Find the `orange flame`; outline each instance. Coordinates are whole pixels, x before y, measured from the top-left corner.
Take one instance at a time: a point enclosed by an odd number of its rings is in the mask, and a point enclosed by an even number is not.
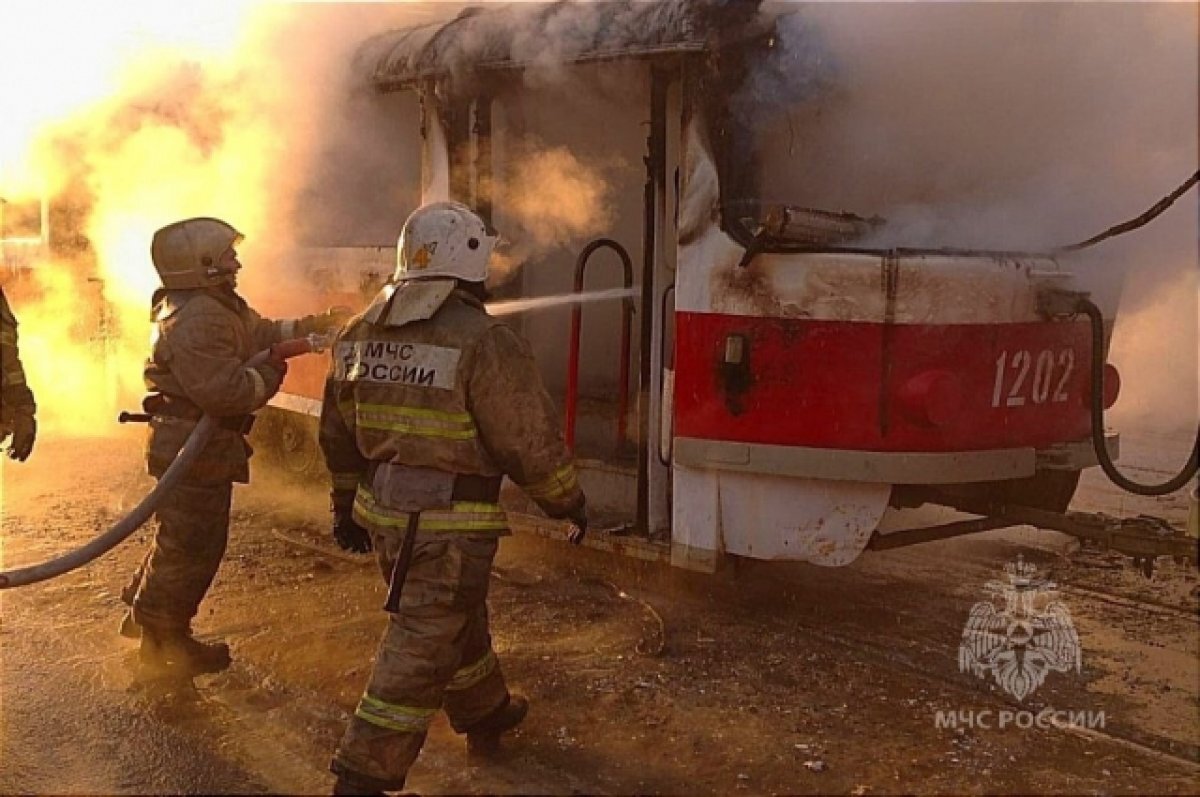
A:
[[[149,298],[159,283],[149,258],[149,242],[155,229],[189,215],[221,215],[249,234],[264,228],[269,194],[267,167],[274,162],[271,105],[239,88],[242,71],[251,65],[244,54],[265,16],[256,3],[164,4],[149,0],[101,8],[81,3],[64,13],[63,4],[18,4],[0,11],[6,35],[0,54],[0,102],[6,122],[0,130],[0,196],[9,202],[68,199],[83,210],[70,219],[51,213],[47,242],[18,271],[0,255],[0,276],[18,279],[11,296],[20,324],[21,353],[44,428],[78,435],[111,430],[115,408],[137,401],[142,361],[147,354]],[[72,240],[86,237],[90,250],[70,252]]]

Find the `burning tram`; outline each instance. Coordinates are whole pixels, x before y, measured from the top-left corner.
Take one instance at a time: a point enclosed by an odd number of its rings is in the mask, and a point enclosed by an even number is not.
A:
[[[725,554],[845,566],[865,551],[1027,522],[1116,542],[1113,529],[1080,530],[1063,519],[1082,470],[1116,454],[1116,439],[1093,419],[1117,399],[1119,375],[1103,361],[1115,304],[1086,315],[1074,275],[1052,255],[1024,252],[874,247],[881,219],[778,202],[763,187],[773,171],[762,65],[771,58],[816,75],[822,66],[786,52],[787,17],[764,13],[758,2],[664,1],[470,8],[451,21],[388,32],[361,48],[377,101],[389,113],[399,171],[412,176],[389,219],[393,236],[406,212],[422,201],[452,198],[470,205],[511,243],[506,256],[522,263],[496,292],[499,298],[547,296],[628,287],[624,299],[515,314],[510,319],[532,342],[547,384],[560,402],[593,517],[592,546],[701,571],[714,571]],[[319,466],[314,429],[325,365],[298,362],[260,430],[297,470]],[[313,266],[330,302],[362,305],[393,269],[394,247],[319,249]],[[555,523],[534,516],[515,491],[509,497],[514,527],[554,536]],[[925,504],[977,515],[934,525],[910,511]],[[582,171],[600,169],[610,200],[598,209]],[[819,87],[789,77],[770,91],[817,91]],[[1190,548],[1146,548],[1139,541],[1124,550],[1150,557]],[[563,216],[573,202],[586,224]]]

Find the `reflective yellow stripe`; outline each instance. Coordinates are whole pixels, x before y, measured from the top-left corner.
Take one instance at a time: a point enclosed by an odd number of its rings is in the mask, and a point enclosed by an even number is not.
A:
[[[493,651],[489,650],[483,657],[474,663],[458,670],[445,688],[448,691],[462,691],[478,684],[494,672],[498,666],[498,662]]]
[[[547,478],[523,487],[524,491],[532,498],[554,499],[563,497],[578,489],[578,476],[573,463],[567,463],[559,468]]]
[[[432,518],[433,512],[422,512],[418,524],[418,531],[504,531],[508,529],[506,513],[497,506],[496,511],[488,513],[475,513],[439,512],[440,518]],[[356,502],[354,509],[354,517],[358,520],[377,525],[401,529],[407,527],[408,513],[383,514],[388,511],[377,507],[368,508]]]
[[[453,502],[449,510],[428,510],[420,513],[418,531],[508,531],[507,514],[497,503],[473,502]],[[400,529],[407,528],[409,513],[380,506],[367,486],[359,484],[355,500],[354,517],[361,523]]]
[[[384,405],[363,403],[356,405],[358,411],[416,418],[426,418],[473,425],[473,420],[469,413],[448,412],[429,408],[420,408],[397,405]]]
[[[370,404],[357,404],[354,409],[356,427],[400,432],[420,436],[461,440],[474,439],[477,435],[476,428],[470,415],[466,413],[448,412],[425,408]]]
[[[418,526],[418,531],[504,531],[508,529],[507,519],[505,514],[502,510],[488,517],[476,516],[472,518],[464,517],[442,520],[432,520],[427,517],[427,513],[422,513]]]
[[[420,733],[427,729],[437,709],[391,704],[364,693],[355,712],[356,716],[374,725],[403,732]]]
[[[476,437],[475,431],[452,431],[434,430],[404,423],[392,423],[366,420],[360,417],[355,419],[357,428],[394,432],[399,432],[416,436],[441,438],[455,440],[470,440]]]
[[[332,473],[332,488],[335,490],[351,490],[356,489],[359,483],[360,474],[356,473]]]

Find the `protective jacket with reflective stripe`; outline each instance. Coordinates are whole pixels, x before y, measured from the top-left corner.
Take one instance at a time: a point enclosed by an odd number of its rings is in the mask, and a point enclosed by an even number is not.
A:
[[[397,326],[370,323],[359,315],[346,326],[335,343],[322,412],[320,441],[337,490],[357,489],[353,516],[368,529],[405,528],[409,513],[386,507],[374,493],[368,474],[371,463],[389,463],[456,474],[492,477],[506,474],[552,517],[563,517],[584,502],[553,402],[545,389],[528,344],[500,320],[488,316],[480,301],[465,291],[455,290],[431,317]],[[497,503],[456,502],[449,506],[420,512],[419,533],[460,532],[499,534],[508,530],[504,515]]]
[[[189,402],[203,412],[218,416],[234,416],[248,414],[262,407],[269,397],[267,381],[259,370],[245,368],[243,364],[249,357],[294,333],[302,333],[312,319],[276,321],[263,318],[230,288],[217,287],[187,290],[157,290],[152,301],[152,320],[156,323],[151,352],[144,369],[144,380],[148,391]],[[198,482],[249,481],[248,449],[240,433],[218,428],[190,473],[191,479]],[[160,477],[190,433],[195,421],[157,418],[152,422],[147,451],[150,473]]]

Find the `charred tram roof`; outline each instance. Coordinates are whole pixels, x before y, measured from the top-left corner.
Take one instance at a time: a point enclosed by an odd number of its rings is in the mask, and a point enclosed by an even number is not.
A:
[[[620,59],[635,59],[708,52],[731,42],[760,35],[766,30],[759,16],[760,0],[663,0],[651,3],[626,0],[598,3],[584,3],[561,0],[553,3],[513,4],[495,9],[467,8],[451,21],[410,27],[382,34],[363,44],[357,59],[368,67],[374,63],[373,85],[384,92],[408,89],[424,79],[437,78],[467,79],[475,73]]]

